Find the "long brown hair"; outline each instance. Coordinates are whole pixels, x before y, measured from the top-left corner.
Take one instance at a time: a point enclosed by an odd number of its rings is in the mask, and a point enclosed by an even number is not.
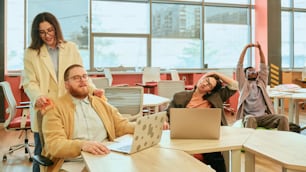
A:
[[[43,12],[41,13],[40,13],[34,18],[31,29],[31,43],[29,47],[30,48],[38,51],[38,55],[40,53],[40,49],[44,43],[40,36],[39,31],[39,24],[45,21],[49,23],[53,26],[57,43],[57,44],[60,42],[66,42],[64,39],[60,25],[56,17],[52,14],[48,12]]]

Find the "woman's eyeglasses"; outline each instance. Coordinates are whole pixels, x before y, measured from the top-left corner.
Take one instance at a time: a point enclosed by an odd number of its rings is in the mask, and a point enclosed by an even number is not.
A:
[[[210,82],[209,78],[207,76],[205,79],[204,77],[201,83],[201,85],[202,85],[209,88],[209,89],[213,89],[213,86]]]
[[[40,37],[41,36],[46,36],[48,33],[49,36],[53,36],[55,32],[54,28],[52,27],[51,27],[46,30],[39,30]]]

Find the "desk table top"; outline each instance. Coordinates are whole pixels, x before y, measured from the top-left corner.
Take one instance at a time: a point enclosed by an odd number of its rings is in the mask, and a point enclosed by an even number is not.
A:
[[[239,128],[227,126],[222,126],[220,132],[220,139],[170,139],[170,131],[168,130],[163,131],[163,133],[161,141],[159,145],[160,147],[173,149],[180,150],[184,151],[190,154],[206,153],[213,152],[222,151],[235,150],[242,149],[242,145],[247,139],[254,131],[254,129],[246,128]]]
[[[306,171],[306,136],[297,133],[285,131],[258,130],[256,130],[247,140],[243,145],[245,150],[250,152],[258,156],[262,156],[263,157],[268,158],[280,164],[284,167],[288,169],[298,170],[302,171]]]
[[[144,94],[143,105],[144,106],[157,106],[167,103],[171,102],[170,101],[170,99],[156,95],[152,94]]]
[[[182,151],[154,147],[129,155],[120,153],[112,152],[107,155],[100,155],[100,156],[89,154],[91,153],[82,152],[82,155],[89,171],[94,172],[99,172],[103,171],[112,172],[122,172],[120,171],[129,172],[144,172],[142,171],[151,172],[158,172],[181,171],[197,171],[214,172],[214,170],[208,166],[193,157]]]

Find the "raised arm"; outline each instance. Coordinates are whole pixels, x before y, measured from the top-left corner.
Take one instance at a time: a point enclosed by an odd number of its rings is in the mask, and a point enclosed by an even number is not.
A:
[[[233,90],[237,90],[238,88],[238,82],[231,77],[229,77],[221,73],[217,72],[210,72],[206,73],[203,77],[214,75],[216,75],[226,84],[227,84],[228,87]]]
[[[256,45],[254,44],[247,44],[242,51],[239,59],[238,64],[243,64],[244,58],[248,48],[253,47]],[[257,48],[258,46],[260,44],[257,44]]]
[[[261,46],[258,41],[256,45],[255,43],[255,47],[257,47],[259,51],[260,59],[260,63],[262,63],[266,64],[266,59],[264,54],[261,48]]]

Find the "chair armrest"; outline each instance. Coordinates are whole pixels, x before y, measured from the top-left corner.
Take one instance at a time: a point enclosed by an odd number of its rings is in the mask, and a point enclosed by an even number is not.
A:
[[[28,105],[32,102],[28,101],[25,101],[27,102],[21,102],[18,104],[23,105]]]
[[[46,157],[41,155],[34,155],[33,158],[34,161],[41,165],[46,166],[50,166],[54,164],[53,161]]]
[[[16,109],[19,109],[30,108],[30,105],[24,105],[20,106],[16,106]]]

